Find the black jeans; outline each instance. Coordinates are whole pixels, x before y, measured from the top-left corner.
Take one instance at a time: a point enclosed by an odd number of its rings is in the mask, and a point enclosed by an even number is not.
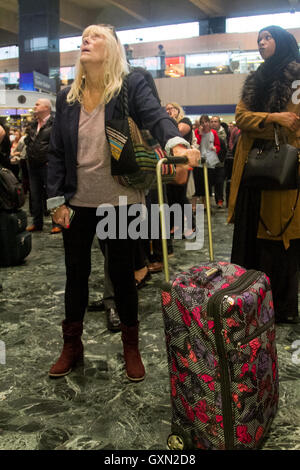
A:
[[[204,171],[202,167],[195,167],[193,171],[194,175],[195,189],[195,196],[200,197],[205,195],[205,194]],[[212,187],[214,186],[215,180],[215,169],[213,168],[208,168],[208,178],[210,197],[212,194]]]
[[[31,166],[28,166],[29,179],[30,183],[30,190],[32,209],[33,223],[38,229],[42,229],[43,225],[44,209],[46,205],[47,194],[46,193],[47,171],[47,167],[45,163],[45,165],[38,168],[35,168]]]
[[[184,185],[168,184],[167,183],[166,188],[168,203],[170,207],[174,204],[178,204],[181,206],[182,214],[181,224],[182,226],[182,234],[184,231],[184,225],[185,221],[184,214],[184,206],[190,204],[190,203],[186,195],[187,189],[187,183],[183,184]],[[170,217],[170,229],[174,228],[175,223],[174,216],[173,212],[171,212]],[[187,229],[191,229],[195,227],[195,221],[194,216],[191,222],[191,227],[189,223],[189,219],[188,222]]]
[[[300,247],[300,239],[290,240],[290,245],[288,249],[285,249],[282,241],[273,241],[258,239],[257,241],[258,247],[259,261],[258,269],[264,272],[270,277],[275,311],[275,318],[280,321],[289,318],[287,317],[297,318],[299,314],[298,307],[299,271]]]
[[[224,167],[216,167],[214,170],[214,176],[215,200],[216,204],[220,201],[224,202]]]
[[[65,300],[66,318],[67,321],[82,321],[88,304],[88,298],[89,292],[88,281],[91,270],[91,248],[96,231],[97,225],[101,218],[96,215],[96,208],[88,208],[74,207],[75,214],[72,221],[69,229],[63,230],[63,236],[65,252],[66,276]],[[126,326],[132,326],[136,325],[138,316],[138,297],[134,275],[136,246],[139,240],[133,240],[128,237],[125,239],[113,239],[99,240],[103,252],[107,253],[109,275],[114,288],[116,306],[121,320]],[[118,208],[116,208],[117,222],[117,228],[116,232],[118,236]],[[128,217],[128,224],[132,220]]]

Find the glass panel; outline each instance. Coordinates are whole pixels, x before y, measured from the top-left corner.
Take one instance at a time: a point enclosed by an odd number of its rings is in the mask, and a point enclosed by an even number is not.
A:
[[[253,16],[246,17],[230,18],[226,19],[226,33],[241,33],[258,31],[263,28],[269,25],[277,25],[287,29],[294,28],[299,28],[300,20],[300,12],[294,12],[274,14]],[[291,5],[294,2],[290,1]]]
[[[25,52],[37,51],[42,50],[47,50],[48,48],[48,37],[40,37],[36,38],[26,39],[24,42],[24,46]]]
[[[230,68],[233,73],[248,73],[256,70],[263,61],[259,53],[255,51],[251,52],[243,52],[231,53],[230,58]]]
[[[60,70],[60,79],[62,84],[64,85],[68,85],[70,82],[70,81],[74,80],[75,76],[75,67],[73,66],[71,67],[61,67]]]
[[[132,44],[142,42],[153,42],[153,37],[157,41],[162,41],[167,40],[187,38],[192,37],[199,36],[199,22],[193,22],[191,23],[187,23],[154,27],[135,29],[133,30],[117,31],[118,36],[120,40],[123,44]]]
[[[130,59],[130,64],[134,67],[142,67],[150,71],[153,70],[158,70],[160,67],[160,57],[148,57],[144,58]]]
[[[82,40],[81,36],[76,36],[78,37],[64,38],[59,40],[59,44],[60,52],[65,52],[72,51],[80,49],[81,44],[81,40]]]
[[[0,50],[0,60],[11,59],[20,57],[19,56],[19,50],[18,46],[9,46],[7,47],[1,47]]]
[[[185,74],[185,57],[183,56],[180,56],[176,57],[166,57],[165,60],[165,75],[170,77],[175,78],[183,77]]]
[[[2,83],[9,84],[17,84],[19,80],[19,72],[7,72],[3,73],[0,73],[0,80]]]

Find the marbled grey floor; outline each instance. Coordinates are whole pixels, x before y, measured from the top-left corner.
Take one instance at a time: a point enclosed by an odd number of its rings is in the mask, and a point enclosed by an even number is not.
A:
[[[145,380],[138,384],[128,383],[124,374],[120,333],[111,334],[107,331],[103,312],[86,313],[83,339],[85,346],[85,366],[58,380],[50,380],[47,375],[50,366],[60,353],[62,343],[60,324],[64,314],[63,300],[64,294],[64,265],[61,235],[50,235],[50,223],[48,219],[43,233],[33,233],[33,250],[22,266],[1,269],[3,291],[0,295],[0,340],[5,343],[6,353],[5,365],[0,363],[0,450],[81,450],[85,449],[142,450],[150,449],[165,450],[171,415],[167,366],[160,301],[160,283],[163,279],[163,274],[156,274],[140,294],[141,350],[147,373]],[[300,327],[284,325],[277,328],[277,339],[280,373],[280,407],[264,449],[300,449],[300,386],[299,355],[292,349],[298,339],[300,351]],[[216,260],[229,260],[233,227],[226,225],[226,210],[218,210],[213,214],[213,234]],[[208,259],[207,240],[201,252],[184,250],[184,241],[178,240],[175,244],[175,256],[170,259],[171,272],[177,272]],[[93,264],[90,282],[90,300],[101,298],[103,282],[103,258],[95,242],[92,255]]]

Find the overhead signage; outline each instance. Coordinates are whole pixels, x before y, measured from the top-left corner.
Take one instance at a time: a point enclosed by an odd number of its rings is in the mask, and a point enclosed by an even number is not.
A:
[[[56,93],[56,84],[55,80],[48,77],[35,71],[33,73],[34,84],[34,88],[50,93]]]

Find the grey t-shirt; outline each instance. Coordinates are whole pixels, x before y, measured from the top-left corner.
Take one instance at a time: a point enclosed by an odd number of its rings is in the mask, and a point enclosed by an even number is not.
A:
[[[77,190],[75,195],[70,201],[71,205],[85,207],[97,207],[101,204],[106,204],[119,205],[119,196],[126,196],[125,204],[144,203],[144,195],[143,191],[133,189],[122,186],[111,177],[111,154],[109,144],[106,137],[105,130],[105,117],[104,106],[102,103],[89,114],[81,105],[81,110],[79,123],[77,161]]]
[[[210,130],[210,132],[202,134],[200,149],[201,155],[205,157],[206,159],[208,169],[209,168],[215,168],[219,161],[217,154],[213,149],[214,145],[214,135]]]

